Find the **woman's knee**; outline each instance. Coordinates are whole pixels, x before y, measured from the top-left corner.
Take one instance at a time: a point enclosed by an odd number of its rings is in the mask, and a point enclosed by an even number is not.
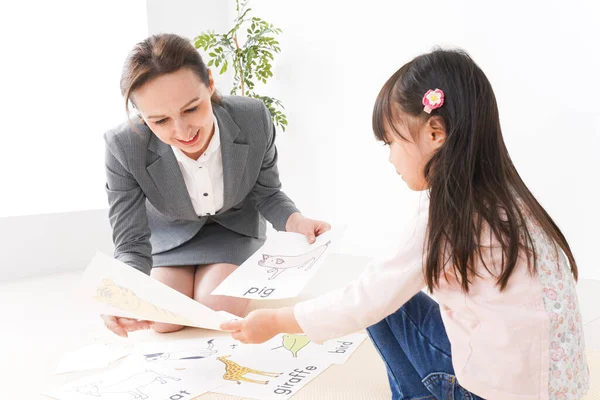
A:
[[[218,295],[211,295],[212,291],[238,267],[232,264],[212,264],[197,267],[195,280],[194,299],[204,305],[216,311],[225,311],[234,315],[242,317],[246,314],[250,300],[248,299]]]
[[[218,295],[210,295],[210,293],[200,293],[193,298],[200,303],[215,311],[224,311],[237,316],[242,317],[246,315],[249,304],[251,300],[247,299]]]
[[[195,269],[195,266],[177,266],[173,267],[156,267],[151,270],[151,277],[156,280],[168,286],[189,297],[193,297]]]
[[[155,332],[160,333],[169,333],[176,332],[181,330],[185,327],[181,325],[170,324],[164,323],[160,323],[154,322],[151,327]]]

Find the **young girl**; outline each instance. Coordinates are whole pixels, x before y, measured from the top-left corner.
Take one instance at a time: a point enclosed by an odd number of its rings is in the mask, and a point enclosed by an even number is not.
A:
[[[261,343],[281,332],[304,333],[317,344],[365,328],[386,364],[393,399],[478,399],[507,400],[580,399],[588,389],[589,383],[582,324],[575,288],[578,268],[564,235],[524,184],[511,161],[502,137],[496,100],[489,81],[479,67],[464,52],[439,50],[418,57],[402,67],[385,83],[374,106],[373,125],[376,138],[390,146],[390,161],[411,190],[424,191],[424,206],[397,255],[385,262],[370,265],[360,278],[341,289],[287,308],[251,312],[244,320],[227,322],[222,327],[243,343]],[[426,285],[439,304],[420,291]]]
[[[329,224],[304,217],[281,188],[278,172],[274,129],[269,111],[261,101],[246,97],[221,97],[216,93],[212,76],[194,46],[185,38],[172,34],[161,34],[152,36],[137,44],[127,57],[121,79],[121,89],[126,105],[132,103],[139,115],[106,133],[106,189],[110,206],[109,215],[113,231],[116,258],[215,310],[224,310],[237,315],[243,315],[249,300],[209,295],[235,268],[261,247],[265,239],[265,218],[277,229],[304,234],[310,242],[329,228]],[[178,331],[183,326],[103,316],[106,327],[118,335],[127,336],[127,332],[151,327],[158,332]]]

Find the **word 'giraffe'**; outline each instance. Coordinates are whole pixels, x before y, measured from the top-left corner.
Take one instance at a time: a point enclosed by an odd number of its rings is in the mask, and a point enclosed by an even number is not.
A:
[[[281,373],[264,372],[264,371],[255,370],[251,368],[241,366],[233,361],[226,359],[231,356],[229,355],[216,358],[221,361],[225,364],[226,373],[223,375],[223,379],[232,381],[236,381],[239,385],[243,381],[258,384],[268,384],[269,381],[263,381],[251,379],[244,377],[245,374],[251,374],[272,377],[277,377],[281,375]]]

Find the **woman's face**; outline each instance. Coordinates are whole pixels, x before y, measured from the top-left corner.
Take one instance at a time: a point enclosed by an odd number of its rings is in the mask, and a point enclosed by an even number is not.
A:
[[[214,91],[214,82],[209,70],[209,86],[205,85],[194,72],[187,68],[182,68],[175,72],[159,76],[149,81],[132,93],[132,100],[145,122],[159,139],[163,142],[178,148],[191,158],[196,159],[205,151],[214,131],[214,123],[211,97]]]

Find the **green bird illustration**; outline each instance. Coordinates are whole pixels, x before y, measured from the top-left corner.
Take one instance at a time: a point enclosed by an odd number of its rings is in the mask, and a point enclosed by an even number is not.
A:
[[[304,335],[294,334],[285,334],[282,339],[282,346],[277,347],[271,350],[274,350],[283,347],[290,351],[295,359],[299,351],[310,343],[312,341],[308,337]]]

